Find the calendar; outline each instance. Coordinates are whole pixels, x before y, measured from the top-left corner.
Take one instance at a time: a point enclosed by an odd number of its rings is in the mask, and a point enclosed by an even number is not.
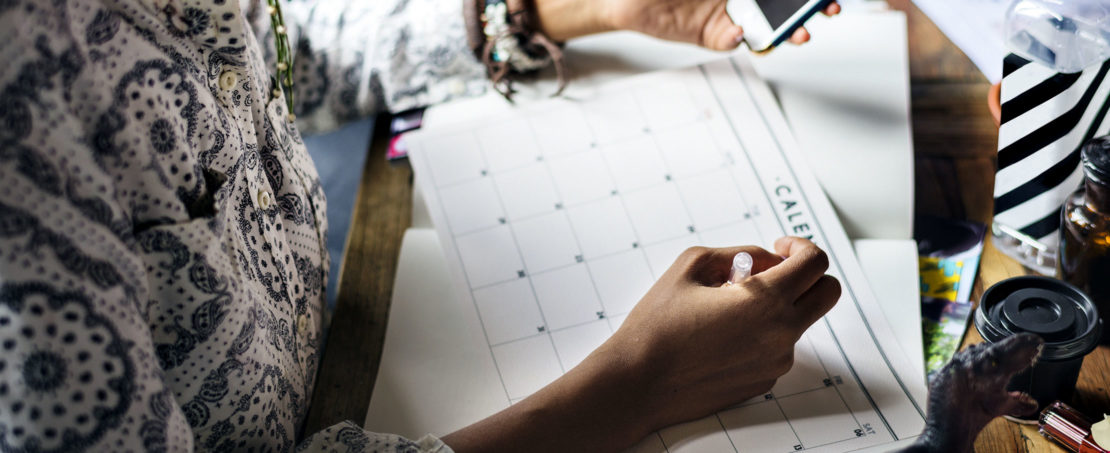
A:
[[[521,400],[573,368],[617,330],[628,313],[682,251],[691,246],[770,245],[778,236],[807,236],[830,254],[830,272],[845,288],[837,306],[808,330],[796,346],[794,366],[770,391],[706,418],[665,429],[644,440],[635,451],[759,452],[850,451],[879,446],[918,435],[924,424],[924,387],[882,317],[833,210],[799,156],[788,127],[766,84],[754,73],[746,56],[739,55],[687,69],[649,74],[608,84],[588,97],[553,99],[514,108],[511,112],[422,131],[409,136],[411,159],[419,186],[426,199],[453,281],[453,290],[466,310],[472,310],[486,348],[505,407]]]

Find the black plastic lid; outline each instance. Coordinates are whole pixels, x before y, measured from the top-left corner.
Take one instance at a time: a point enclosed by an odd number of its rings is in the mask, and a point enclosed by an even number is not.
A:
[[[997,283],[985,292],[976,311],[974,319],[977,330],[989,342],[994,343],[1014,334],[1026,332],[1037,334],[1046,342],[1039,360],[1062,361],[1084,356],[1096,347],[1101,336],[1102,324],[1097,310],[1091,299],[1076,287],[1060,280],[1036,276],[1026,276],[1013,278]]]
[[[1083,166],[1087,175],[1104,184],[1110,184],[1110,135],[1090,140],[1083,148],[1081,154]]]

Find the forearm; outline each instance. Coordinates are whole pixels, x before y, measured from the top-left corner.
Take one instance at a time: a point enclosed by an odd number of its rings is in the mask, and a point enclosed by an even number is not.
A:
[[[587,360],[551,384],[524,400],[484,420],[444,437],[443,441],[458,453],[507,451],[561,452],[568,451],[617,451],[630,446],[651,432],[652,428],[643,391],[636,385],[639,380],[634,366],[618,356],[606,353],[604,345],[598,353],[606,357],[602,360]]]
[[[542,31],[550,38],[558,42],[563,42],[573,38],[614,30],[606,19],[606,14],[603,8],[609,2],[593,0],[533,0]]]

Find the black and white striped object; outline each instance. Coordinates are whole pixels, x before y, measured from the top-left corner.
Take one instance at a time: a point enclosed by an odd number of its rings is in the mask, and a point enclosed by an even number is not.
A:
[[[994,191],[995,222],[1008,226],[1054,249],[1058,242],[1057,233],[1060,226],[1060,208],[1068,196],[1080,187],[1083,177],[1080,165],[1080,148],[1090,139],[1110,132],[1107,114],[1110,109],[1110,61],[1090,67],[1080,73],[1066,74],[1058,73],[1047,67],[1012,54],[1005,58],[1001,97],[1001,127],[999,133],[998,167]]]

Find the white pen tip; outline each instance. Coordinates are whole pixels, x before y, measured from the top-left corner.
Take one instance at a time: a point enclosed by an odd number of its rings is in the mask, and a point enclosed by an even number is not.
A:
[[[749,273],[752,268],[753,264],[753,259],[751,255],[745,252],[740,252],[736,254],[733,260],[733,268],[738,270],[743,269],[749,271]]]
[[[728,283],[733,284],[738,284],[749,277],[750,277],[753,264],[753,259],[751,255],[745,252],[741,252],[735,255],[729,275]]]

